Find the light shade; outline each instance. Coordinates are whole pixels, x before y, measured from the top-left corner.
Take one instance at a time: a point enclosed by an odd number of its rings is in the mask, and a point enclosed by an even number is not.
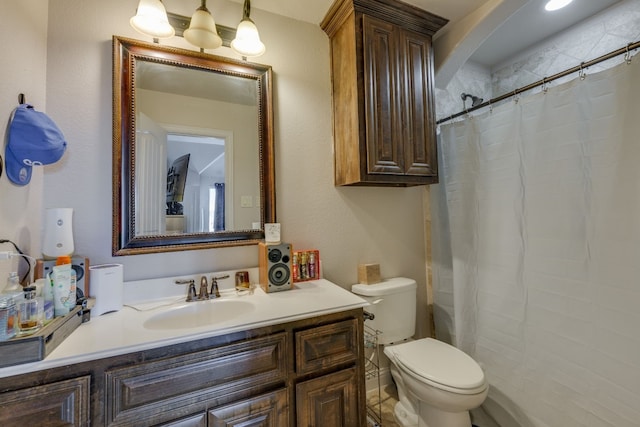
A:
[[[218,35],[213,16],[205,6],[202,6],[196,10],[191,19],[189,28],[185,30],[183,35],[186,40],[193,45],[205,49],[214,49],[220,47],[222,44],[222,38]]]
[[[243,56],[250,57],[261,56],[266,50],[265,45],[261,42],[257,28],[251,19],[247,17],[241,21],[237,28],[236,37],[231,43],[231,46],[235,51]]]
[[[175,29],[169,24],[165,8],[160,0],[140,0],[138,6],[136,15],[130,19],[130,24],[134,29],[143,34],[156,38],[169,38],[175,36]]]

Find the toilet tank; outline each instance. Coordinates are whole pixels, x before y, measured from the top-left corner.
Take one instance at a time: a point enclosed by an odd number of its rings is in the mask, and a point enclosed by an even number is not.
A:
[[[416,308],[416,282],[411,279],[401,277],[397,278],[386,279],[379,283],[373,284],[357,284],[352,286],[352,292],[360,296],[372,305],[364,308],[376,317],[372,320],[367,320],[366,325],[381,332],[378,338],[378,344],[388,344],[402,341],[412,337],[415,332]]]

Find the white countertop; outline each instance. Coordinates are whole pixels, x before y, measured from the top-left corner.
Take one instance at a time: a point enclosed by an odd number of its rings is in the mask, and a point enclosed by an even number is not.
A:
[[[227,319],[210,316],[215,319],[213,323],[198,327],[165,329],[151,329],[143,325],[153,316],[191,304],[210,304],[214,311],[216,300],[184,303],[185,294],[182,288],[172,287],[180,291],[180,296],[165,296],[152,302],[129,300],[121,310],[96,317],[81,325],[42,361],[12,366],[0,369],[0,378],[133,352],[286,322],[368,306],[365,300],[333,283],[322,279],[315,281],[296,283],[291,290],[266,294],[260,287],[256,288],[253,294],[238,295],[234,290],[221,288],[223,294],[220,301],[232,299],[250,304],[250,309]],[[131,289],[143,282],[131,283]],[[132,307],[145,310],[138,311]]]

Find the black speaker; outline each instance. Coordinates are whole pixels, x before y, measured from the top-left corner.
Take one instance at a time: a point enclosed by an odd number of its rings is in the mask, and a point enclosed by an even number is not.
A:
[[[289,243],[271,244],[266,244],[260,241],[259,246],[259,279],[260,285],[266,293],[292,289],[293,280],[292,271],[292,247]]]

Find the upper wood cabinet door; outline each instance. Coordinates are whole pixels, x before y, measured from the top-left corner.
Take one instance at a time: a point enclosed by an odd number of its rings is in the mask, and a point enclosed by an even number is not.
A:
[[[438,177],[435,130],[432,35],[446,24],[447,20],[403,2],[391,0],[336,0],[320,25],[329,36],[331,49],[335,185],[350,185],[410,186],[437,183]]]
[[[435,116],[433,96],[434,90],[432,63],[432,48],[430,38],[415,32],[403,30],[399,32],[400,40],[401,72],[403,85],[402,118],[404,134],[402,140],[404,144],[404,173],[408,175],[438,177],[435,131]]]
[[[363,19],[364,71],[364,83],[366,118],[365,117],[366,129],[367,166],[368,173],[400,175],[404,173],[402,114],[401,108],[402,100],[401,79],[397,37],[398,29],[392,24],[365,15]]]

